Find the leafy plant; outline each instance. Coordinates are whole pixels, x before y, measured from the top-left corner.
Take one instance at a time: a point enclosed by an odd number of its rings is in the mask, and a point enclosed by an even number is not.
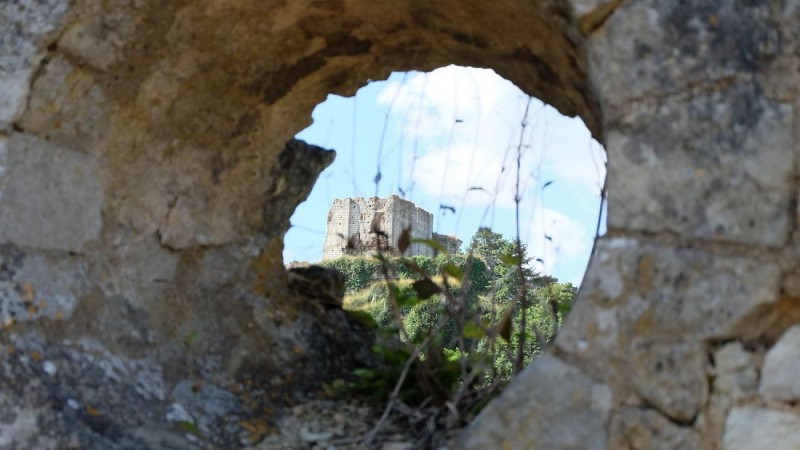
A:
[[[531,361],[553,338],[570,307],[576,290],[571,284],[536,274],[529,266],[525,247],[483,227],[474,235],[467,254],[441,254],[437,256],[389,257],[381,252],[371,257],[346,257],[324,263],[344,273],[349,287],[344,307],[370,316],[387,337],[372,349],[383,361],[381,367],[357,370],[356,380],[346,386],[349,390],[388,401],[387,412],[397,405],[446,405],[450,419],[462,423],[478,411],[512,376]],[[399,242],[400,252],[413,241],[405,230]]]

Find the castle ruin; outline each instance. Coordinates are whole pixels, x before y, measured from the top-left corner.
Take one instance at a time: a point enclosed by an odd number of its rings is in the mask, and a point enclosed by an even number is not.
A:
[[[283,398],[314,391],[373,356],[343,310],[307,311],[289,289],[281,250],[291,216],[330,157],[312,146],[290,145],[292,157],[281,158],[289,140],[310,123],[313,108],[330,94],[349,96],[370,80],[384,79],[393,71],[430,70],[449,64],[489,68],[567,116],[580,116],[607,152],[607,235],[598,238],[580,292],[556,340],[483,409],[451,449],[751,449],[800,448],[800,386],[796,375],[800,352],[800,14],[800,1],[437,0],[428,2],[227,0],[139,0],[135,1],[41,0],[0,2],[0,390],[0,446],[21,449],[230,449],[260,444],[291,412]]]
[[[386,198],[371,197],[367,198],[353,198],[335,199],[328,215],[326,236],[323,251],[323,260],[335,259],[345,255],[360,254],[376,251],[380,247],[396,250],[397,241],[404,229],[410,227],[412,239],[434,239],[449,253],[458,252],[462,241],[455,237],[433,233],[433,214],[398,196],[392,195]],[[430,246],[419,243],[412,243],[404,254],[408,256],[435,256],[437,252]],[[380,230],[380,234],[373,231]]]

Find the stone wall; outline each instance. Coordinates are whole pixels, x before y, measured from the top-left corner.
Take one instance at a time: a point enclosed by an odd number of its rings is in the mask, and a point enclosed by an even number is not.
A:
[[[462,448],[716,448],[737,449],[797,447],[800,303],[800,234],[798,230],[800,127],[800,3],[796,0],[692,0],[684,2],[589,0],[433,0],[424,2],[228,0],[19,0],[0,2],[0,345],[0,447],[49,449],[232,448],[258,440],[293,399],[332,373],[349,369],[365,344],[337,311],[321,312],[287,291],[281,252],[288,219],[326,162],[323,150],[286,142],[309,123],[312,108],[329,94],[351,95],[369,79],[382,79],[392,70],[428,70],[448,64],[488,67],[568,115],[581,117],[608,151],[608,234],[598,242],[576,304],[554,346],[508,386],[462,437]]]
[[[461,251],[461,247],[462,241],[455,236],[444,235],[437,233],[432,233],[432,239],[433,239],[442,246],[447,253],[457,253]]]
[[[411,228],[411,238],[432,239],[433,215],[410,202],[395,195],[384,198],[355,198],[335,199],[328,214],[325,240],[323,250],[323,260],[338,258],[345,255],[375,252],[379,246],[388,251],[397,251],[397,243],[404,229]],[[434,249],[424,244],[412,243],[406,251],[405,256],[423,255],[433,257]],[[377,227],[384,234],[376,234],[373,230]]]

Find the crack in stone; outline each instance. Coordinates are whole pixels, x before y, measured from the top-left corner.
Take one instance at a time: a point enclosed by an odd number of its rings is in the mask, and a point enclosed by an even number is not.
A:
[[[605,4],[583,15],[579,19],[579,28],[584,35],[590,35],[603,26],[614,12],[618,10],[626,0],[613,0],[613,1]]]

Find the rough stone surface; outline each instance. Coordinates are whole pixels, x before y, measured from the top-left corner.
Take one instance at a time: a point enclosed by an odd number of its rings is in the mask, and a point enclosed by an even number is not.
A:
[[[310,193],[313,186],[299,180],[316,179],[317,175],[330,165],[335,157],[335,152],[305,143],[304,141],[293,139],[286,144],[270,174],[271,183],[266,192],[266,197],[263,208],[264,222],[269,223],[273,222],[272,228],[263,230],[267,238],[282,238],[283,234],[290,226],[289,219],[294,211],[294,204],[304,201]],[[274,222],[277,217],[284,219],[284,223]]]
[[[727,416],[734,405],[757,397],[758,384],[757,355],[745,349],[741,343],[734,341],[723,345],[710,353],[713,365],[708,374],[711,378],[711,393],[708,402],[696,421],[695,427],[703,432],[707,446],[721,442]]]
[[[71,317],[81,297],[89,293],[89,287],[85,280],[89,271],[88,262],[84,258],[59,259],[42,252],[27,252],[11,244],[2,244],[0,248],[0,259],[2,266],[0,273],[0,319],[3,323],[37,321],[45,318],[63,320]]]
[[[397,250],[397,244],[404,229],[410,228],[411,237],[415,239],[431,239],[433,235],[433,214],[395,195],[384,198],[351,198],[335,199],[328,215],[325,241],[323,249],[323,259],[334,259],[348,254],[375,251],[381,246],[384,250],[392,249]],[[423,244],[415,243],[410,245],[405,254],[409,256],[419,255],[434,256],[434,249]],[[374,232],[376,227],[386,235],[380,236]]]
[[[793,29],[789,21],[783,27],[778,26],[781,14],[766,1],[743,4],[734,0],[715,2],[697,0],[681,3],[646,0],[622,4],[592,37],[589,44],[589,58],[593,84],[600,95],[606,120],[615,120],[628,103],[652,98],[679,95],[696,85],[706,85],[711,90],[722,80],[755,74],[767,67],[777,56],[781,48],[780,29]]]
[[[794,326],[785,332],[778,342],[767,353],[761,373],[761,382],[758,390],[765,399],[789,402],[800,402],[800,379],[798,375],[800,371],[800,326]]]
[[[89,4],[80,6],[87,9],[76,14],[80,18],[62,34],[58,42],[58,47],[70,54],[85,61],[97,70],[104,71],[121,58],[124,46],[134,38],[136,26],[134,22],[134,16],[124,9],[126,2],[119,2],[117,11],[112,8],[108,11],[102,11],[102,5],[95,2],[83,2]]]
[[[99,237],[102,225],[101,208],[104,199],[98,164],[93,157],[58,147],[37,137],[15,133],[7,141],[5,172],[1,176],[8,179],[2,182],[3,193],[0,202],[0,222],[4,224],[0,231],[0,241],[11,241],[18,245],[41,249],[82,252],[86,243]]]
[[[793,413],[754,407],[743,407],[733,409],[727,420],[723,444],[724,450],[739,450],[762,449],[789,450],[800,447],[800,435],[797,431],[800,427],[800,415]]]
[[[379,247],[384,251],[397,252],[399,239],[405,229],[410,229],[411,239],[435,240],[447,253],[458,253],[462,242],[457,237],[434,233],[433,229],[434,215],[411,202],[394,195],[384,198],[371,197],[367,198],[349,198],[335,199],[328,215],[325,240],[323,248],[323,259],[334,259],[347,255],[375,253]],[[410,243],[403,255],[408,257],[417,255],[435,256],[439,251],[431,246],[420,243]],[[385,235],[378,236],[374,231],[375,226]]]
[[[780,271],[777,265],[753,261],[745,258],[713,256],[695,248],[667,247],[660,244],[626,238],[606,238],[598,241],[596,264],[590,267],[583,284],[586,293],[572,310],[565,327],[557,338],[557,346],[572,354],[579,355],[594,372],[604,374],[620,392],[634,391],[669,417],[682,421],[692,420],[707,399],[706,353],[700,340],[730,338],[756,314],[776,302]],[[752,284],[745,281],[748,276],[756,276],[762,283]]]
[[[585,449],[606,449],[608,419],[612,405],[612,395],[608,387],[589,378],[585,373],[553,356],[548,355],[539,358],[516,378],[516,382],[504,390],[498,401],[488,406],[475,421],[474,431],[467,432],[462,443],[464,449],[510,448]],[[547,405],[547,414],[528,405]]]
[[[78,151],[88,151],[93,148],[91,144],[102,139],[107,129],[108,115],[104,107],[105,98],[103,91],[90,73],[76,67],[63,57],[57,57],[43,65],[42,72],[33,84],[26,111],[19,121],[20,127],[30,133],[38,133],[53,141]]]
[[[0,3],[0,130],[7,130],[13,121],[19,117],[23,110],[30,87],[31,78],[45,55],[47,46],[62,24],[62,20],[69,7],[69,2],[65,0],[20,0]]]
[[[227,0],[166,1],[146,0],[9,0],[0,2],[0,348],[0,448],[169,449],[255,446],[288,416],[286,407],[319,388],[321,382],[371,362],[371,336],[338,308],[323,312],[307,297],[289,289],[281,253],[290,216],[334,154],[290,139],[309,122],[313,107],[331,93],[350,96],[369,79],[384,79],[392,70],[427,70],[449,64],[488,67],[568,115],[579,115],[608,149],[609,235],[598,244],[574,309],[553,347],[486,409],[464,436],[465,448],[642,448],[797,448],[796,386],[786,377],[798,344],[784,331],[800,323],[800,232],[797,228],[800,169],[800,4],[796,1],[691,0],[683,2],[592,0],[434,0],[426,2]]]
[[[711,92],[694,92],[653,101],[643,100],[637,108],[619,118],[608,130],[607,150],[615,163],[609,166],[609,228],[651,231],[668,231],[699,238],[778,246],[787,242],[791,215],[793,153],[786,150],[792,147],[792,126],[794,115],[792,106],[773,102],[764,98],[760,87],[751,81],[742,81]],[[721,135],[719,130],[729,130]]]
[[[702,445],[699,432],[689,427],[681,426],[671,422],[657,412],[649,409],[626,407],[617,412],[612,420],[611,427],[611,433],[610,448],[663,450],[700,449]]]

